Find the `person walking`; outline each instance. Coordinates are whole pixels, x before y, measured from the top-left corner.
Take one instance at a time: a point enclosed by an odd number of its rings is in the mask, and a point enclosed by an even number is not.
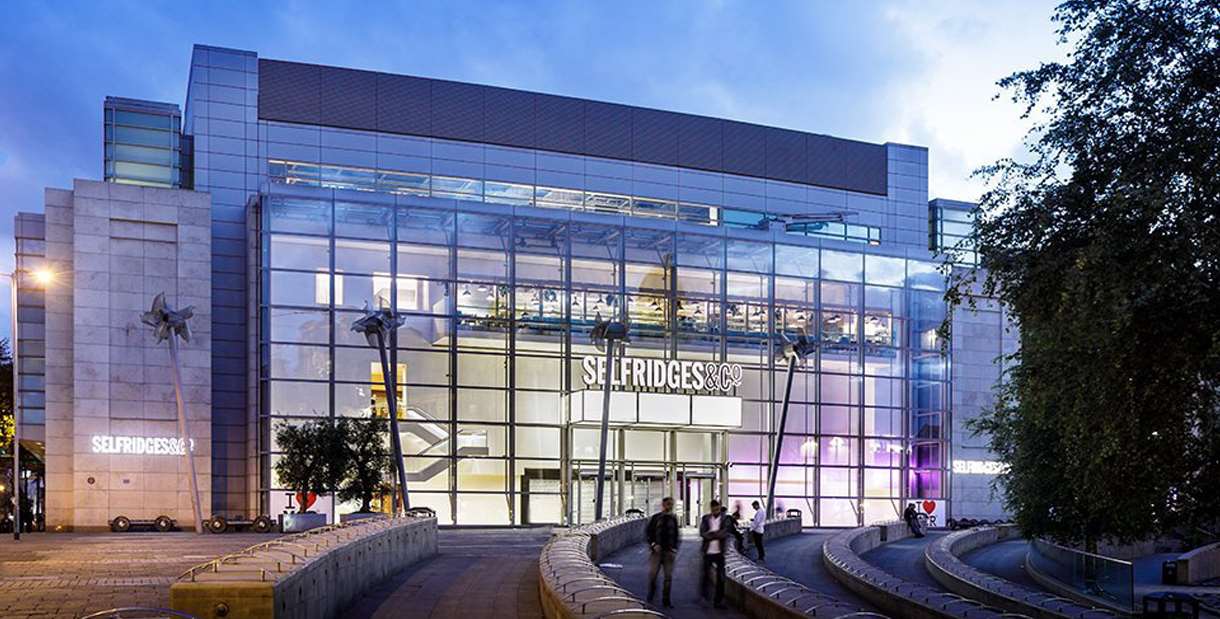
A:
[[[765,525],[767,519],[765,510],[761,506],[759,501],[756,500],[752,502],[752,506],[755,511],[750,526],[750,533],[752,541],[757,551],[758,561],[765,561],[765,549],[764,545]]]
[[[713,499],[710,503],[710,512],[701,518],[699,530],[702,541],[702,569],[700,585],[701,594],[706,600],[709,575],[709,569],[715,569],[715,588],[714,607],[718,609],[724,608],[725,580],[725,541],[731,534],[730,530],[731,524],[719,501]]]
[[[735,549],[741,554],[744,550],[744,544],[743,535],[740,526],[742,518],[742,502],[739,500],[734,503],[733,511],[729,514],[729,523],[732,525],[731,530],[734,538]]]
[[[649,561],[649,579],[647,600],[651,604],[655,597],[657,576],[659,571],[664,570],[662,596],[662,603],[665,608],[672,608],[671,595],[674,565],[680,542],[680,528],[676,517],[673,513],[674,501],[672,497],[664,497],[661,503],[661,511],[651,517],[646,528],[646,537],[651,551]]]

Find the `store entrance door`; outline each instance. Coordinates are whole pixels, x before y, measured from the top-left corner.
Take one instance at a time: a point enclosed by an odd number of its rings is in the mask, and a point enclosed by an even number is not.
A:
[[[603,504],[606,517],[614,517],[635,509],[648,516],[660,510],[663,497],[673,497],[675,501],[675,514],[683,526],[697,526],[701,515],[708,511],[711,499],[719,498],[727,470],[723,464],[709,463],[677,463],[673,464],[608,461],[603,492]],[[597,473],[597,461],[582,460],[573,462],[570,499],[573,525],[594,522]]]

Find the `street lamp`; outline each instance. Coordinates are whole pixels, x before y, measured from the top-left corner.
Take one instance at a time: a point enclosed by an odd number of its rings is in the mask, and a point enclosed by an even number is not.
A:
[[[772,454],[768,474],[768,488],[765,507],[769,518],[774,515],[774,498],[778,467],[785,431],[795,367],[798,362],[802,362],[816,351],[817,343],[807,338],[806,334],[802,332],[796,341],[784,347],[787,354],[787,371],[786,384],[775,446]]]
[[[5,274],[10,280],[11,301],[11,336],[10,340],[12,360],[12,401],[14,424],[13,447],[13,492],[14,540],[19,542],[21,529],[20,478],[20,440],[21,424],[19,394],[18,295],[18,286],[21,272],[25,272],[31,275],[35,283],[45,288],[55,281],[56,273],[46,267],[32,270],[16,268],[11,273]]]
[[[406,317],[398,314],[387,308],[372,310],[366,301],[364,309],[365,315],[352,323],[351,330],[364,335],[370,346],[378,349],[383,375],[383,382],[386,393],[391,441],[400,496],[400,500],[394,501],[401,504],[403,510],[410,509],[406,477],[398,423],[398,408],[396,398],[395,376],[391,372],[387,350],[387,342],[391,334],[404,324]]]
[[[618,321],[603,322],[599,317],[591,332],[591,338],[598,347],[604,346],[606,355],[606,371],[603,377],[603,400],[600,430],[600,441],[598,475],[596,481],[595,506],[595,521],[600,521],[603,516],[603,494],[604,490],[610,408],[612,386],[614,370],[614,354],[617,342],[626,341],[628,333],[627,325]]]

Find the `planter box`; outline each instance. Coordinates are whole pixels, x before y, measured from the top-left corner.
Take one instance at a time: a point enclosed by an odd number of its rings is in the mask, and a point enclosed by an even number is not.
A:
[[[296,533],[328,525],[328,519],[326,514],[309,512],[304,514],[299,513],[287,514],[283,514],[283,533]]]
[[[340,522],[344,523],[366,519],[384,517],[388,517],[388,515],[380,512],[352,512],[354,513],[342,514],[340,516]]]

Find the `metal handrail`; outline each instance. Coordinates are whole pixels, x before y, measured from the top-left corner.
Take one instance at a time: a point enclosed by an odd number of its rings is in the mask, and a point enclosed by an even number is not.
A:
[[[586,613],[588,605],[592,603],[611,601],[624,601],[638,604],[639,600],[634,597],[628,596],[604,596],[581,601],[581,614]]]
[[[186,619],[198,619],[196,616],[172,609],[148,607],[117,607],[85,615],[80,619],[123,619],[127,617],[135,619],[137,615],[127,613],[142,613],[146,619],[151,619],[155,617],[159,619],[167,618]]]
[[[616,616],[623,615],[638,614],[655,617],[667,617],[667,615],[651,609],[643,608],[637,609],[618,609],[598,615],[595,619],[603,619]]]
[[[567,599],[572,602],[575,602],[576,595],[587,591],[593,591],[602,590],[613,591],[630,595],[629,591],[623,588],[609,584],[604,585],[598,585],[576,590],[571,592]]]

